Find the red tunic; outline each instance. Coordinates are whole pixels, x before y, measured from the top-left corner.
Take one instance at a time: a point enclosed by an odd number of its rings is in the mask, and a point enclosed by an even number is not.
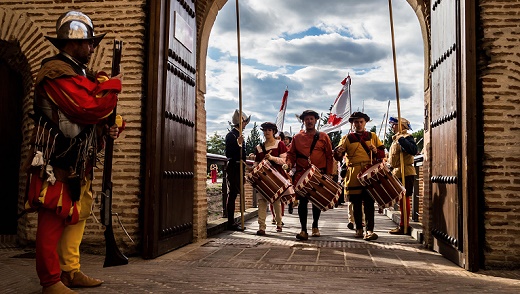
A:
[[[310,167],[307,157],[309,156],[312,142],[314,138],[314,134],[310,134],[304,131],[302,131],[295,135],[290,145],[290,148],[287,154],[287,163],[289,167],[296,166],[296,172],[293,183],[297,183],[301,174]],[[310,157],[311,163],[321,170],[325,170],[326,174],[332,175],[333,169],[333,154],[331,142],[329,137],[325,132],[320,132],[319,137],[313,150]]]

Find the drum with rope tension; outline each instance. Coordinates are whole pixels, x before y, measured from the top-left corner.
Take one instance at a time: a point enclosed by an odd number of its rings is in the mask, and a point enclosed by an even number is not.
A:
[[[304,172],[295,187],[296,193],[302,197],[306,197],[321,210],[324,211],[334,208],[341,194],[342,187],[328,176],[321,173],[319,169],[316,166],[312,165],[309,169]]]
[[[357,177],[360,183],[364,186],[380,208],[387,208],[392,206],[405,195],[405,189],[396,177],[392,174],[387,166],[383,163],[378,163],[374,165],[369,166],[361,170]]]
[[[273,203],[279,199],[288,189],[292,187],[291,182],[275,169],[271,163],[268,160],[264,159],[253,169],[251,173],[246,175],[246,179],[269,203]]]

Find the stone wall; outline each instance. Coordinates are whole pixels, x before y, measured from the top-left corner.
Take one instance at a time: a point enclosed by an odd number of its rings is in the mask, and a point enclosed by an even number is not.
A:
[[[42,59],[53,55],[58,52],[43,36],[55,36],[55,22],[60,15],[69,10],[80,10],[90,16],[94,22],[96,34],[108,33],[96,50],[89,66],[96,70],[110,71],[113,38],[124,40],[123,56],[120,69],[125,75],[123,81],[123,92],[119,95],[118,111],[127,122],[126,129],[115,143],[114,150],[113,174],[114,194],[113,210],[119,214],[126,229],[135,241],[139,242],[140,235],[138,215],[141,192],[140,190],[141,140],[142,96],[143,90],[142,81],[144,57],[145,24],[145,14],[143,9],[146,1],[68,1],[64,0],[54,1],[27,1],[3,0],[0,6],[0,40],[18,42],[28,61],[33,81]],[[33,126],[27,115],[32,109],[32,90],[24,99],[24,106],[22,162],[28,157],[28,139]],[[36,214],[28,214],[19,221],[19,239],[24,242],[33,242],[35,238],[36,222]],[[103,227],[90,218],[87,223],[84,239],[84,243],[103,244]],[[128,247],[135,248],[118,225],[114,224],[116,240]],[[97,171],[93,186],[95,198],[101,189],[101,172]],[[22,174],[20,184],[19,210],[22,210],[25,187],[25,178]],[[94,211],[99,220],[99,206],[95,207]]]
[[[520,5],[519,1],[495,0],[478,0],[480,21],[478,50],[479,56],[478,71],[482,94],[482,113],[483,132],[482,137],[483,159],[482,163],[481,186],[484,197],[484,207],[483,224],[485,228],[484,261],[487,267],[520,266],[520,153],[518,147],[518,141],[520,137],[520,49],[519,45],[520,25],[517,18],[520,13]]]

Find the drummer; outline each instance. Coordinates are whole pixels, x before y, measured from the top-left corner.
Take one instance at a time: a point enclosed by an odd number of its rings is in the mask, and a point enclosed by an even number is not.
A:
[[[256,146],[254,150],[255,158],[254,166],[256,167],[262,160],[267,159],[283,176],[287,173],[281,168],[286,162],[287,149],[283,141],[275,139],[274,135],[278,132],[276,124],[269,122],[265,122],[259,127],[263,133],[265,138],[264,142]],[[262,236],[266,234],[267,200],[263,197],[258,198],[258,219],[259,229],[256,234]],[[279,199],[273,203],[274,216],[276,225],[276,232],[282,232],[282,215],[281,200]]]
[[[341,160],[345,154],[348,159],[348,168],[345,177],[345,195],[354,206],[353,210],[356,228],[355,238],[362,238],[367,241],[376,240],[378,237],[374,230],[374,200],[358,180],[357,176],[362,169],[367,165],[371,165],[384,158],[385,154],[385,147],[374,132],[366,132],[365,127],[370,118],[367,114],[360,112],[355,112],[349,117],[349,121],[353,126],[354,132],[344,135],[334,151],[334,156],[336,160]],[[366,224],[366,233],[363,235],[362,217],[364,212]]]
[[[295,173],[293,183],[295,185],[307,169],[311,168],[311,164],[317,167],[323,173],[331,176],[333,168],[333,161],[331,140],[327,134],[323,132],[318,132],[315,127],[319,117],[318,113],[312,110],[305,110],[299,117],[304,123],[305,129],[294,136],[287,155],[287,163],[289,170],[295,165]],[[307,225],[308,205],[309,199],[305,197],[297,196],[299,200],[298,213],[301,226],[301,232],[295,236],[300,240],[308,240]],[[313,204],[312,207],[313,220],[312,227],[312,236],[319,237],[320,233],[318,226],[321,210]]]

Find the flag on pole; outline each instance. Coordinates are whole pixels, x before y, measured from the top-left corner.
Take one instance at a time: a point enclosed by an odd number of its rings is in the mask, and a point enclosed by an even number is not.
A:
[[[323,132],[328,133],[340,130],[340,128],[348,122],[348,117],[350,116],[351,108],[351,94],[350,90],[351,80],[349,74],[341,83],[343,86],[334,102],[331,112],[328,119],[327,124],[323,125],[319,130]]]
[[[282,132],[283,130],[284,119],[287,105],[288,91],[288,89],[286,89],[283,96],[281,106],[279,111],[277,115],[276,121],[276,125],[279,132]]]

